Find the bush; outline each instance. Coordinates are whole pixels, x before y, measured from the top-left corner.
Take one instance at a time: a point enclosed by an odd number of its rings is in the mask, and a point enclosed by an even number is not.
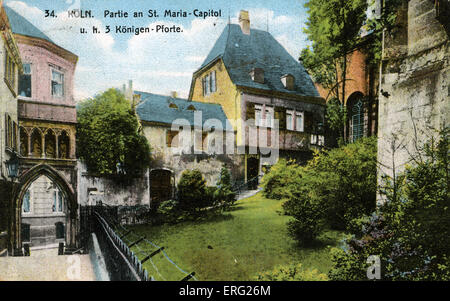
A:
[[[329,151],[317,152],[311,161],[305,166],[300,166],[280,160],[265,177],[264,188],[266,195],[270,197],[284,197],[289,199],[282,205],[286,214],[294,217],[294,221],[288,224],[289,233],[302,244],[309,243],[327,227],[339,230],[348,230],[352,228],[357,220],[368,215],[375,209],[377,180],[376,175],[376,140],[372,138],[363,138],[352,144],[347,145]]]
[[[279,199],[288,198],[290,195],[290,191],[293,185],[295,185],[298,179],[299,175],[299,168],[295,161],[296,160],[288,160],[281,158],[276,164],[272,166],[269,172],[264,175],[261,181],[261,186],[263,189],[263,195],[267,198],[275,199]]]
[[[318,154],[310,163],[308,167],[310,170],[316,173],[315,178],[319,176],[323,178],[323,180],[312,179],[316,184],[315,189],[317,194],[322,196],[322,208],[326,208],[325,217],[331,227],[335,229],[344,230],[348,230],[353,220],[369,214],[375,209],[376,203],[377,179],[377,140],[373,137],[359,139],[354,143],[343,146],[342,147]]]
[[[380,255],[382,280],[450,280],[450,242],[449,153],[450,147],[449,130],[445,129],[442,133],[438,144],[433,139],[425,144],[422,155],[412,158],[415,162],[414,166],[407,166],[405,172],[394,178],[385,177],[386,185],[381,192],[386,196],[386,201],[372,216],[369,221],[362,224],[361,234],[347,241],[347,249],[334,251],[334,267],[330,273],[330,278],[338,280],[366,280],[367,257],[371,255]]]
[[[328,279],[327,275],[319,272],[317,269],[312,269],[305,270],[300,263],[296,265],[278,266],[273,271],[261,273],[256,276],[255,279],[261,281],[327,281]]]
[[[199,213],[200,209],[204,208],[210,205],[212,205],[208,196],[208,192],[205,179],[200,171],[196,169],[192,170],[185,170],[182,174],[178,184],[178,205],[181,210],[186,211],[193,213]]]
[[[222,206],[223,209],[229,209],[235,203],[236,199],[236,194],[233,190],[231,179],[231,175],[228,169],[224,166],[223,166],[220,173],[220,177],[217,183],[217,188],[214,192],[214,199],[217,204]]]

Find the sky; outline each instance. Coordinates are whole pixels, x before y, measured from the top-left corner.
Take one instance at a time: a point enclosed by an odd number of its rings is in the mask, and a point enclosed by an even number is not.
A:
[[[280,42],[293,57],[297,59],[302,49],[307,46],[308,42],[303,31],[308,16],[304,6],[305,0],[249,0],[245,1],[235,0],[216,0],[212,1],[202,0],[135,0],[131,1],[113,0],[6,0],[4,3],[26,18],[60,46],[76,54],[79,58],[75,75],[74,96],[77,101],[94,95],[112,87],[120,88],[131,79],[135,90],[167,95],[172,91],[177,91],[180,97],[188,97],[193,72],[198,69],[228,22],[238,24],[238,14],[241,9],[249,11],[252,28],[267,30]],[[115,33],[115,26],[143,26],[153,27],[156,25],[181,26],[183,33],[157,33],[153,32],[137,35],[129,33]],[[171,18],[163,16],[166,9],[177,11],[182,10],[190,12],[197,8],[201,11],[222,10],[222,16],[203,19],[189,15],[185,18]],[[121,10],[132,14],[140,11],[144,12],[145,18],[112,18],[104,16],[105,9],[114,12]],[[94,18],[68,18],[67,10],[76,8],[92,11]],[[149,9],[158,11],[159,18],[146,17]],[[55,11],[56,17],[45,17],[45,10]],[[99,34],[92,34],[93,25],[100,30]],[[88,29],[88,34],[80,34],[80,27]],[[112,30],[108,34],[105,29],[108,24]]]

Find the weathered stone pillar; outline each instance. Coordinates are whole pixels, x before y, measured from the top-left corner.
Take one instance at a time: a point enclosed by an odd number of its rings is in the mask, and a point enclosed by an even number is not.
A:
[[[41,148],[41,158],[45,158],[46,157],[45,152],[45,135],[46,134],[42,133],[41,140],[42,141],[41,144],[42,145]]]
[[[28,149],[28,157],[31,157],[32,155],[31,141],[32,131],[31,134],[30,133],[29,135],[27,131],[27,135]]]

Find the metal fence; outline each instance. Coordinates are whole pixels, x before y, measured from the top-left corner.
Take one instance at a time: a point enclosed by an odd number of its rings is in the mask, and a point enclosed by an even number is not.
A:
[[[118,207],[100,205],[98,206],[89,206],[81,208],[81,233],[84,240],[84,245],[87,246],[90,233],[95,232],[105,259],[106,266],[111,280],[128,281],[142,281],[155,280],[148,273],[144,267],[144,263],[149,261],[157,273],[161,275],[151,258],[160,253],[161,253],[166,260],[184,275],[181,281],[196,280],[195,276],[195,272],[189,273],[183,270],[168,256],[163,247],[158,246],[146,238],[138,236],[135,232],[124,227],[119,220]],[[149,253],[140,247],[139,244],[146,244],[154,250]],[[136,238],[131,241],[126,238],[133,234]],[[139,254],[140,258],[130,249],[134,247]]]
[[[93,215],[96,225],[96,234],[103,252],[107,268],[109,272],[111,280],[130,281],[148,281],[149,277],[147,271],[142,266],[136,255],[131,251],[129,247],[98,212],[94,212]]]
[[[118,281],[149,281],[148,273],[143,269],[142,265],[136,256],[114,230],[108,222],[103,216],[108,216],[117,217],[117,208],[101,206],[87,206],[81,208],[81,233],[83,244],[87,248],[90,233],[94,232],[96,234],[106,265],[110,279]]]

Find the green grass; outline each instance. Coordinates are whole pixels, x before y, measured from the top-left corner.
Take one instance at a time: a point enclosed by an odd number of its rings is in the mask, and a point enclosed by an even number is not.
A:
[[[338,232],[332,231],[325,232],[314,246],[307,248],[300,248],[287,233],[286,224],[290,217],[279,214],[281,210],[281,201],[266,199],[260,193],[254,196],[238,202],[233,210],[205,221],[187,222],[174,225],[151,226],[139,225],[132,228],[140,235],[144,235],[159,246],[164,246],[167,254],[179,266],[187,272],[195,271],[198,280],[225,281],[252,280],[258,273],[270,270],[279,265],[301,263],[306,268],[315,268],[323,273],[327,273],[331,267],[330,246],[336,246],[342,235]],[[179,280],[186,276],[167,262],[161,253],[153,257],[153,261],[159,272],[157,273],[149,260],[143,265],[156,280]],[[155,250],[142,243],[138,246],[148,252]],[[144,256],[137,248],[132,247],[141,260]]]

